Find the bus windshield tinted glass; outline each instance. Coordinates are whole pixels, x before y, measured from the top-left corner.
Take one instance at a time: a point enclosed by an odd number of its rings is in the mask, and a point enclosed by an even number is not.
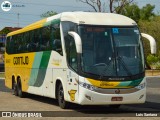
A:
[[[101,77],[106,76],[115,76],[113,77],[122,76],[129,76],[136,75],[143,72],[144,70],[144,62],[142,45],[140,39],[139,31],[136,27],[122,28],[107,27],[97,26],[79,26],[79,33],[81,37],[82,41],[82,68],[83,72],[98,75]]]

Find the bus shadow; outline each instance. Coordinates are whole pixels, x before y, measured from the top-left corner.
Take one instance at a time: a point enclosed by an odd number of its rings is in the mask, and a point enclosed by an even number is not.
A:
[[[160,103],[148,102],[147,102],[143,104],[124,105],[120,105],[122,106],[119,108],[114,108],[107,106],[80,106],[78,105],[73,107],[72,110],[76,110],[78,112],[89,114],[120,114],[124,115],[124,114],[128,115],[133,114],[135,115],[137,113],[142,113],[140,112],[145,113],[145,112],[147,113],[151,112],[151,113],[153,112],[160,113]]]
[[[143,104],[139,104],[127,105],[123,105],[119,108],[112,108],[106,105],[91,106],[87,105],[79,105],[71,103],[69,107],[70,110],[76,111],[82,113],[95,114],[95,113],[99,114],[118,113],[116,114],[121,113],[129,113],[144,112],[148,111],[153,112],[160,112],[160,103],[148,101],[147,101]],[[42,96],[35,95],[31,94],[27,94],[26,93],[25,98],[27,98],[44,103],[51,105],[59,106],[57,100],[55,99]],[[0,80],[0,91],[3,92],[11,92],[11,90],[6,87],[5,88],[4,81],[5,80]]]
[[[42,96],[32,94],[26,93],[25,96],[25,98],[27,98],[37,101],[51,105],[59,106],[57,100],[55,99]]]
[[[108,105],[80,105],[71,103],[69,104],[69,108],[67,109],[74,111],[82,113],[91,114],[110,114],[114,113],[112,114],[129,113],[150,112],[160,112],[160,103],[150,102],[149,103],[148,101],[143,104],[124,105],[121,105],[120,108],[114,108],[113,106],[113,108]],[[57,100],[52,98],[45,97],[31,94],[27,94],[26,98],[28,98],[34,100],[51,105],[54,105],[58,107],[59,106]]]
[[[132,105],[128,105],[129,107],[138,108],[144,108],[145,109],[146,108],[152,111],[159,111],[160,113],[160,103],[153,102],[147,101],[143,104]]]
[[[84,113],[87,114],[96,114],[94,113],[99,114],[114,113],[115,115],[115,111],[117,113],[121,113],[126,112],[122,109],[110,108],[109,106],[105,105],[80,105],[72,103],[69,103],[68,109],[66,110],[69,110],[77,112],[83,115]],[[56,99],[46,97],[42,96],[34,95],[35,94],[30,94],[26,93],[25,96],[25,98],[28,98],[39,102],[44,103],[51,105],[53,105],[59,107],[58,102]]]
[[[136,113],[151,113],[149,112],[154,113],[154,112],[156,113],[160,113],[160,103],[151,102],[147,102],[143,104],[124,105],[121,105],[120,108],[113,108],[108,105],[104,105],[92,106],[85,105],[85,106],[73,104],[70,107],[71,110],[76,111],[79,113],[81,113],[91,115],[100,115],[104,116],[105,114],[114,115],[112,114],[119,116],[135,116]]]

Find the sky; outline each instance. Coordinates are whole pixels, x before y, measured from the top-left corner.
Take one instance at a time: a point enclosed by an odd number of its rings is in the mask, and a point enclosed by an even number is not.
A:
[[[0,0],[0,5],[5,1],[9,1],[12,5],[12,7],[10,11],[6,12],[1,9],[1,6],[0,9],[0,30],[4,28],[5,27],[23,27],[37,21],[41,19],[40,15],[48,11],[54,11],[59,13],[69,11],[93,11],[93,9],[89,6],[86,4],[79,2],[77,1],[79,0]],[[155,13],[159,13],[160,11],[160,1],[158,0],[133,0],[141,7],[145,6],[147,4],[155,5],[155,9],[154,11]],[[19,17],[19,23],[18,20],[18,15]],[[104,1],[106,0],[101,0]]]

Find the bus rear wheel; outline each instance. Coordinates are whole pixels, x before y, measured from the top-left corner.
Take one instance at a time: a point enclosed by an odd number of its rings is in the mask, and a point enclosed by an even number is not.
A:
[[[65,102],[64,96],[64,92],[62,84],[60,83],[58,87],[57,95],[58,99],[58,103],[61,108],[64,109],[68,108],[68,104],[69,104],[66,100]]]
[[[24,98],[24,92],[22,92],[22,90],[21,79],[19,77],[17,84],[17,88],[18,96],[22,98],[23,96]]]
[[[15,96],[19,96],[18,95],[17,85],[15,81],[13,84],[13,93]]]

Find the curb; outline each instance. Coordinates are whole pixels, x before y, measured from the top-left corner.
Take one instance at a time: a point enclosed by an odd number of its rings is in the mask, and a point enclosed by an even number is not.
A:
[[[160,78],[160,76],[146,76],[146,78]]]

